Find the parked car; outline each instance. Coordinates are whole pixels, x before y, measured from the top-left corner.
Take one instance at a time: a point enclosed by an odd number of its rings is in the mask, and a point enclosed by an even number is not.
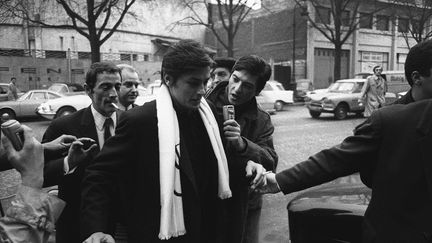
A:
[[[342,79],[344,80],[339,80],[330,85],[328,89],[319,93],[311,94],[310,96],[311,100],[307,105],[310,115],[314,118],[318,118],[323,113],[333,113],[335,118],[339,120],[345,119],[348,115],[348,113],[356,113],[357,115],[361,115],[365,108],[363,102],[360,101],[360,97],[362,89],[365,88],[366,79]],[[396,93],[386,92],[386,104],[392,104],[397,98]]]
[[[50,120],[71,114],[83,108],[88,107],[91,103],[91,98],[87,95],[75,95],[71,96],[65,96],[59,99],[51,100],[48,101],[39,105],[36,110],[37,114],[45,118]]]
[[[54,91],[65,95],[72,95],[81,94],[85,94],[85,90],[83,86],[83,85],[76,83],[53,83],[49,88],[48,86],[48,90]]]
[[[296,81],[296,88],[294,92],[294,100],[297,101],[303,101],[307,100],[306,96],[308,92],[313,90],[313,85],[310,79],[300,79]]]
[[[44,103],[40,105],[37,109],[37,114],[45,118],[50,120],[67,115],[71,114],[83,108],[88,107],[91,103],[90,97],[86,94],[77,94],[79,95],[66,96],[56,100],[51,100]],[[138,97],[135,103],[141,106],[144,102],[143,97],[143,92],[149,90],[142,87],[142,88],[138,89],[140,95]]]
[[[406,79],[404,71],[395,71],[392,70],[388,71],[383,71],[382,74],[383,78],[387,81],[388,92],[393,93],[397,93],[406,91],[410,89],[410,86]],[[374,73],[362,72],[364,73],[359,73],[355,75],[355,78],[365,79],[369,76],[373,74]]]
[[[54,100],[58,98],[63,97],[63,95],[59,93],[47,90],[32,90],[27,92],[17,99],[18,100],[1,102],[0,105],[0,118],[4,114],[8,114],[11,119],[14,119],[24,117],[37,117],[36,108],[41,104],[49,100]]]
[[[9,83],[0,83],[0,101],[5,101],[9,100],[9,93],[8,95],[9,87]],[[24,93],[17,88],[17,91],[18,97],[22,96]]]
[[[337,179],[329,183],[309,189],[301,193],[288,203],[288,217],[291,243],[313,243],[317,242],[336,243],[344,242],[357,243],[361,243],[362,223],[365,212],[371,198],[371,189],[368,188],[361,182],[359,174],[349,176]]]
[[[276,81],[267,81],[267,82],[260,94],[257,96],[257,100],[263,100],[259,102],[265,103],[269,103],[273,104],[275,111],[279,111],[283,109],[284,105],[289,104],[293,104],[293,91],[289,90],[285,90],[281,83],[280,83]],[[259,97],[261,96],[262,98]]]

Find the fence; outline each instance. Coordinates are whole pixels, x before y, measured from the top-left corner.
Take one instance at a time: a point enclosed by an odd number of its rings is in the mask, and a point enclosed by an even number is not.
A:
[[[45,88],[55,82],[79,83],[83,83],[85,79],[85,74],[91,64],[91,52],[85,52],[62,51],[48,50],[33,50],[11,49],[0,49],[0,83],[8,83],[12,77],[16,77],[18,86],[22,90]],[[137,69],[140,79],[144,84],[159,78],[160,62],[160,57],[146,53],[101,53],[101,60],[112,62],[116,64],[125,63],[132,65]]]

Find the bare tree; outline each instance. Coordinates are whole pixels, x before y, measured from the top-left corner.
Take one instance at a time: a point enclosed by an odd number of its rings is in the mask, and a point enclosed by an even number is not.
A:
[[[118,28],[130,8],[137,0],[56,0],[56,3],[67,16],[65,23],[59,24],[59,17],[54,15],[59,13],[46,13],[47,18],[45,20],[40,12],[43,7],[35,8],[35,0],[16,0],[14,5],[18,6],[14,12],[16,16],[32,23],[47,27],[71,28],[75,30],[80,34],[89,40],[91,51],[91,58],[92,62],[96,62],[100,61],[100,48],[104,42],[110,38]],[[43,4],[50,1],[38,1]],[[6,0],[0,0],[1,1],[8,1]],[[57,22],[56,24],[52,19]]]
[[[412,38],[418,43],[419,43],[432,37],[432,27],[431,23],[432,19],[432,0],[419,0],[415,1],[411,0],[394,0],[394,10],[395,15],[401,16],[399,19],[399,25],[404,25],[400,27],[402,35],[403,35],[407,44],[408,48],[410,48],[409,39]],[[406,21],[402,24],[401,21]]]
[[[372,15],[377,12],[382,10],[388,6],[386,5],[377,6],[377,0],[294,0],[298,6],[303,6],[305,2],[309,2],[313,8],[316,16],[307,15],[308,21],[312,27],[316,29],[327,39],[334,44],[335,49],[334,52],[334,80],[340,79],[341,75],[341,64],[342,46],[359,27],[361,20],[370,20],[370,24],[372,25]],[[366,15],[360,15],[360,8],[363,6],[368,6],[367,13]]]
[[[184,6],[191,11],[192,15],[184,18],[175,22],[173,26],[180,25],[186,26],[197,25],[202,25],[212,32],[218,41],[226,50],[229,57],[234,57],[234,40],[238,30],[242,23],[250,12],[255,1],[251,0],[215,0],[216,4],[212,4],[209,0],[181,0]],[[197,9],[205,8],[207,15],[206,19]],[[219,31],[221,29],[224,31]]]

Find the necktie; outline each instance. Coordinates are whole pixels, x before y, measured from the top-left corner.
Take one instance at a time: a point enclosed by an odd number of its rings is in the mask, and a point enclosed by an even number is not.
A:
[[[110,129],[113,124],[113,122],[112,118],[107,118],[104,123],[104,142],[105,142],[111,137],[111,133]]]

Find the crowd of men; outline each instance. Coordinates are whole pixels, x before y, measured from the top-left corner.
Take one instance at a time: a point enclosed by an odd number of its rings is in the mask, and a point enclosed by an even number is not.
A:
[[[363,242],[432,242],[432,149],[432,72],[432,40],[413,46],[407,57],[405,67],[406,77],[412,88],[396,105],[380,108],[355,129],[354,135],[347,137],[341,144],[322,151],[293,167],[275,174],[278,160],[272,137],[274,129],[269,115],[259,107],[255,99],[271,76],[271,66],[258,56],[250,55],[238,59],[220,58],[212,59],[200,43],[185,39],[170,47],[163,58],[161,70],[162,83],[157,98],[140,106],[133,105],[137,95],[138,75],[134,67],[103,62],[92,64],[86,76],[85,90],[93,102],[89,107],[53,121],[44,134],[42,144],[35,140],[30,129],[24,126],[25,143],[22,150],[16,151],[6,138],[2,138],[4,157],[22,174],[22,185],[17,194],[16,202],[0,222],[2,242],[45,242],[55,223],[57,242],[114,242],[125,230],[128,242],[259,242],[258,228],[262,203],[261,193],[290,193],[323,183],[339,177],[359,172],[364,183],[372,189],[372,198],[365,216]],[[40,191],[42,186],[58,185],[60,201]],[[235,119],[223,117],[225,105],[234,105]]]

